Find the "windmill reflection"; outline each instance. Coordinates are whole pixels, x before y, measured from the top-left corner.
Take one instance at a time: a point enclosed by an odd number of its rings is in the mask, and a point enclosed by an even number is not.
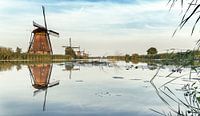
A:
[[[111,63],[107,62],[109,61],[105,61],[93,60],[95,61],[91,60],[75,60],[77,61],[65,62],[64,67],[65,65],[65,69],[62,70],[64,71],[68,71],[69,73],[69,79],[71,79],[72,75],[72,71],[75,71],[80,70],[81,67],[98,67],[96,66],[100,67],[101,70],[103,70],[103,67],[107,67],[111,66]],[[116,66],[114,64],[114,62],[112,66]]]
[[[80,67],[76,67],[75,65],[77,65],[75,63],[77,62],[65,62],[65,69],[62,71],[69,71],[69,79],[71,79],[72,75],[72,71],[80,70]]]
[[[28,65],[28,68],[30,72],[30,76],[32,85],[36,90],[33,93],[34,96],[43,91],[45,91],[44,101],[43,106],[43,111],[45,111],[46,107],[47,94],[48,88],[53,87],[57,85],[59,85],[59,81],[55,81],[50,83],[50,79],[53,65],[51,64],[30,64],[32,65]]]

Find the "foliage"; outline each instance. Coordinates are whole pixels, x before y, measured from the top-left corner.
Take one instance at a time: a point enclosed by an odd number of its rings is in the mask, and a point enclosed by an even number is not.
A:
[[[139,54],[132,54],[132,59],[136,60],[139,59]]]
[[[131,58],[131,62],[135,64],[137,64],[139,61],[139,54],[132,54]]]
[[[119,60],[125,60],[125,56],[107,56],[106,58],[108,59]]]
[[[125,57],[125,61],[128,62],[131,60],[131,56],[128,54],[126,54]]]
[[[22,50],[18,47],[16,48],[16,52],[15,52],[10,48],[8,48],[0,47],[0,60],[4,60],[2,61],[7,60],[26,60],[33,61],[31,60],[38,61],[44,61],[60,59],[60,60],[63,59],[67,60],[71,59],[71,57],[67,55],[56,55],[40,54],[33,54],[21,53]]]
[[[157,49],[154,47],[152,47],[148,49],[147,52],[148,55],[152,55],[157,54]]]
[[[5,59],[5,60],[9,59],[13,57],[14,53],[11,48],[8,48],[0,47],[0,59]]]
[[[21,54],[22,50],[21,48],[17,47],[16,49],[16,53],[19,54]]]
[[[124,56],[108,56],[105,58],[110,59],[119,60],[128,62],[129,61],[136,63],[140,62],[144,62],[149,63],[149,62],[154,63],[152,62],[165,65],[175,65],[180,66],[180,65],[184,66],[193,65],[199,65],[198,61],[200,57],[200,51],[196,50],[188,50],[184,52],[180,52],[174,53],[175,52],[167,53],[162,53],[151,55],[146,55],[132,54],[132,56],[131,56],[127,54]]]

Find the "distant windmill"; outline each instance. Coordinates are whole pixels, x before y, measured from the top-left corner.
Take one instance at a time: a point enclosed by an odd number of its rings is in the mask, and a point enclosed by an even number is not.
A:
[[[65,48],[66,48],[79,49],[80,51],[80,46],[72,46],[71,38],[69,38],[69,46],[61,46]]]
[[[80,50],[80,46],[78,47],[76,47],[72,46],[71,38],[69,38],[69,46],[61,46],[65,48],[65,55],[69,55],[74,58],[76,57],[76,54],[75,49],[76,49]]]
[[[33,21],[33,26],[37,28],[32,31],[30,39],[30,44],[28,49],[28,53],[37,54],[53,54],[52,47],[50,39],[49,34],[55,36],[59,37],[59,33],[52,30],[48,30],[47,25],[45,13],[45,9],[43,5],[42,7],[44,19],[44,22],[45,26],[42,26]]]

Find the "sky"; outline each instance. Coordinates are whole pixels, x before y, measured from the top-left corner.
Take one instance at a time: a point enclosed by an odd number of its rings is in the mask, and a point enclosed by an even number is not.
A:
[[[23,52],[27,51],[29,45],[31,32],[34,28],[32,22],[34,21],[42,25],[44,25],[41,5],[45,6],[48,28],[60,33],[60,38],[50,36],[53,47],[54,54],[64,54],[64,48],[61,47],[69,44],[68,40],[71,36],[73,46],[80,46],[82,50],[84,50],[93,56],[102,55],[106,56],[109,55],[120,55],[137,53],[142,54],[146,54],[147,49],[151,47],[156,47],[159,53],[171,48],[182,49],[192,49],[195,45],[198,38],[198,34],[191,36],[190,33],[192,27],[188,24],[172,38],[173,31],[175,30],[181,18],[181,11],[179,7],[176,7],[169,11],[169,5],[167,5],[168,0],[1,0],[0,3],[0,42],[0,46],[9,47],[15,50],[17,46],[22,48]]]

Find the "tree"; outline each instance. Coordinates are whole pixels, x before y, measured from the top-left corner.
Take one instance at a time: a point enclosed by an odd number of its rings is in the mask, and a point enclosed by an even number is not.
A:
[[[14,53],[11,48],[0,47],[0,59],[4,60],[8,60],[12,58],[13,58],[13,53]]]
[[[16,49],[15,56],[17,58],[21,58],[21,50],[22,52],[21,48],[17,47]]]
[[[157,54],[157,49],[153,47],[152,47],[148,49],[147,52],[148,55],[153,55]]]
[[[21,48],[17,47],[16,50],[16,52],[18,55],[21,54],[21,50],[22,52]]]
[[[139,56],[140,58],[139,54],[135,53],[136,54],[132,54],[132,57],[131,62],[135,64],[137,64],[139,61]]]
[[[138,59],[139,58],[139,54],[135,53],[136,54],[132,54],[132,59]]]
[[[132,59],[131,58],[129,54],[126,54],[125,57],[125,61],[128,62]]]

